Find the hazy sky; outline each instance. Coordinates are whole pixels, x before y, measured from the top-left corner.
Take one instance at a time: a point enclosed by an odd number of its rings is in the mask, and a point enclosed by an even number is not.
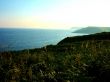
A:
[[[110,0],[0,0],[0,27],[24,27],[41,28],[52,28],[50,29],[57,28],[65,28],[67,29],[72,27],[97,26],[110,26]]]

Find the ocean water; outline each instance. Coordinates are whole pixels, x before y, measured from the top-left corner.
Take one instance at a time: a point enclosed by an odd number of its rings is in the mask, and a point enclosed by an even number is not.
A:
[[[83,34],[72,33],[72,30],[56,30],[40,29],[2,29],[4,28],[0,29],[0,51],[16,50],[30,49],[43,47],[44,46],[52,44],[52,45],[56,45],[58,42],[67,37],[81,35]]]

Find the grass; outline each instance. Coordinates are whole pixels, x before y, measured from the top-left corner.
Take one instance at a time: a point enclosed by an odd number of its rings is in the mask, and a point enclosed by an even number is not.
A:
[[[73,37],[70,37],[66,38],[60,42],[56,45],[49,45],[45,47],[37,49],[24,50],[20,51],[16,51],[4,52],[0,53],[0,81],[3,82],[110,82],[110,38],[109,39],[110,33],[108,32],[106,33],[101,33],[89,35]]]

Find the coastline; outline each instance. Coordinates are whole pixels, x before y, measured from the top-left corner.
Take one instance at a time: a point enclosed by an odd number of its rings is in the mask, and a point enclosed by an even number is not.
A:
[[[72,82],[78,82],[76,81],[85,82],[95,82],[100,81],[98,82],[110,81],[109,74],[107,73],[110,73],[109,69],[110,55],[110,40],[109,35],[110,37],[110,32],[102,32],[104,33],[100,33],[91,35],[78,36],[66,38],[61,41],[56,45],[49,45],[41,48],[31,49],[19,51],[4,52],[0,53],[0,67],[1,65],[0,72],[0,77],[2,78],[1,81],[4,82],[5,80],[10,81],[28,81],[32,82],[34,81],[55,82],[65,82],[63,81]],[[14,77],[14,79],[10,79],[13,77]],[[102,77],[105,76],[107,77]]]

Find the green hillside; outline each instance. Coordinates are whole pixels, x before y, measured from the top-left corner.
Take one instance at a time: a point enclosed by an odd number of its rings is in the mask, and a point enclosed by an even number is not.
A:
[[[109,35],[110,37],[110,32],[102,32],[104,33],[99,33],[95,34],[82,36],[68,37],[61,41],[56,45],[49,45],[45,47],[27,50],[18,51],[2,52],[0,54],[0,81],[3,82],[110,82],[110,40]]]

